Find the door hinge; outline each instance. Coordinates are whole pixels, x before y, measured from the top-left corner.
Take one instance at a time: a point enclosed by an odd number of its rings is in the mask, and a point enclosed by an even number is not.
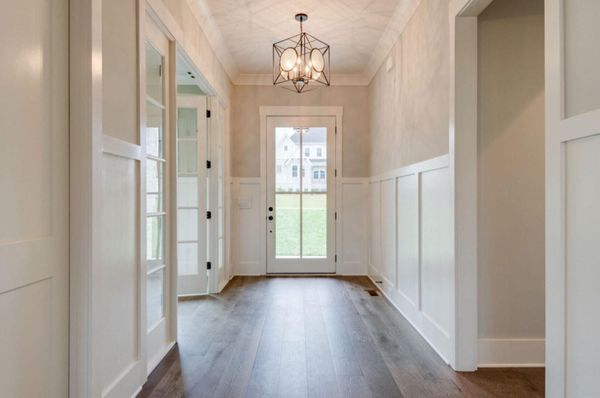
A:
[[[207,270],[211,270],[211,263],[210,261],[206,263],[206,268]]]
[[[337,253],[334,257],[334,262],[337,263]]]
[[[334,176],[337,177],[337,169],[335,169],[334,172]]]
[[[335,126],[335,134],[337,134],[337,126]]]
[[[334,215],[334,219],[337,220],[337,212],[335,212]]]
[[[208,160],[206,162],[206,168],[209,169],[211,168],[211,162],[212,161]]]
[[[207,211],[206,213],[206,217],[207,219],[211,219],[211,211]]]
[[[211,117],[211,110],[207,110],[206,113],[206,117],[209,118]]]

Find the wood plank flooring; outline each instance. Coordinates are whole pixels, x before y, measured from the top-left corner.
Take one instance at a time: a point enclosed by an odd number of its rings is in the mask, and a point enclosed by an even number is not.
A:
[[[486,369],[471,373],[456,373],[449,368],[400,314],[381,296],[370,296],[366,290],[375,288],[367,277],[235,277],[221,294],[179,303],[179,342],[152,374],[138,397],[328,397],[372,397],[544,397],[544,369]]]

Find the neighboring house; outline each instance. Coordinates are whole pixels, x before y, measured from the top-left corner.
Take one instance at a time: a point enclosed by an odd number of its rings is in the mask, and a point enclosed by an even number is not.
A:
[[[301,181],[303,192],[325,192],[327,187],[327,128],[311,128],[302,133],[298,133],[299,129],[283,128],[284,134],[279,134],[276,141],[276,180],[277,190],[290,192],[299,191]],[[302,145],[300,141],[300,134],[302,134]],[[300,176],[304,177],[300,182]]]

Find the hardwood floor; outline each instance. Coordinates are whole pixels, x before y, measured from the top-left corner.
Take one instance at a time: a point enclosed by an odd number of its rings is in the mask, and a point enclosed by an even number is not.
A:
[[[179,303],[179,342],[152,374],[138,397],[448,397],[544,397],[544,369],[486,369],[471,373],[456,373],[449,368],[400,314],[381,296],[371,296],[365,289],[376,289],[366,277],[235,277],[221,294]]]

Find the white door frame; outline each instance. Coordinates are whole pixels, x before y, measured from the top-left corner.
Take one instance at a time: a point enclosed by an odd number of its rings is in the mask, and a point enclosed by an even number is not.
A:
[[[478,361],[478,343],[477,224],[477,149],[478,59],[477,50],[478,28],[478,15],[494,0],[453,0],[449,5],[450,47],[449,153],[453,194],[454,226],[454,313],[451,317],[453,324],[452,330],[454,343],[454,352],[450,359],[450,364],[457,371],[473,371],[477,369]]]
[[[341,182],[343,174],[342,149],[343,125],[343,106],[260,106],[259,110],[260,120],[260,165],[261,199],[260,220],[266,221],[260,223],[258,228],[261,258],[261,262],[264,272],[262,273],[267,274],[267,246],[266,242],[267,194],[267,120],[268,116],[330,116],[335,117],[336,128],[335,141],[335,173],[337,177],[335,180],[335,210],[338,215],[336,223],[342,219],[341,208]],[[341,246],[341,228],[335,227],[335,246],[337,251]],[[336,272],[337,274],[338,268],[336,263]]]
[[[177,296],[195,296],[208,293],[208,276],[206,266],[208,247],[207,230],[208,220],[204,217],[207,210],[207,199],[206,201],[208,171],[205,166],[208,156],[208,124],[206,116],[207,106],[207,96],[201,95],[188,95],[178,94],[176,100],[177,119],[179,119],[179,108],[193,108],[197,110],[197,119],[198,123],[196,140],[197,144],[197,171],[196,178],[198,182],[198,204],[196,208],[198,212],[197,238],[198,252],[198,274],[182,276],[177,272],[178,285]],[[175,198],[179,194],[178,189],[179,170],[178,166],[179,152],[174,160],[176,180],[173,185],[175,189]],[[179,145],[179,136],[176,130],[173,135],[177,153]],[[178,246],[181,242],[178,230],[175,230],[177,247],[173,250],[178,251]],[[179,220],[180,205],[176,203],[177,213],[176,227]],[[196,284],[205,285],[203,289],[193,289]],[[202,283],[202,274],[203,270],[206,277]]]
[[[335,185],[336,181],[335,172],[335,117],[329,116],[283,116],[273,117],[267,117],[267,195],[267,207],[274,207],[275,213],[269,213],[268,217],[276,216],[277,210],[275,202],[276,192],[276,175],[275,171],[276,149],[275,129],[279,127],[301,127],[322,126],[326,127],[327,191],[326,223],[327,227],[326,239],[327,243],[327,250],[325,258],[313,259],[302,257],[290,259],[277,258],[275,251],[275,242],[277,231],[276,217],[272,220],[267,219],[268,230],[267,239],[267,273],[300,273],[304,274],[319,273],[335,273],[336,269],[335,220]],[[304,166],[301,165],[298,175],[299,181],[303,181]],[[300,154],[302,159],[304,148],[300,147]],[[302,223],[301,221],[300,232],[302,237]],[[310,173],[307,178],[312,178]],[[302,196],[303,191],[298,194]],[[271,233],[275,229],[275,234]]]

